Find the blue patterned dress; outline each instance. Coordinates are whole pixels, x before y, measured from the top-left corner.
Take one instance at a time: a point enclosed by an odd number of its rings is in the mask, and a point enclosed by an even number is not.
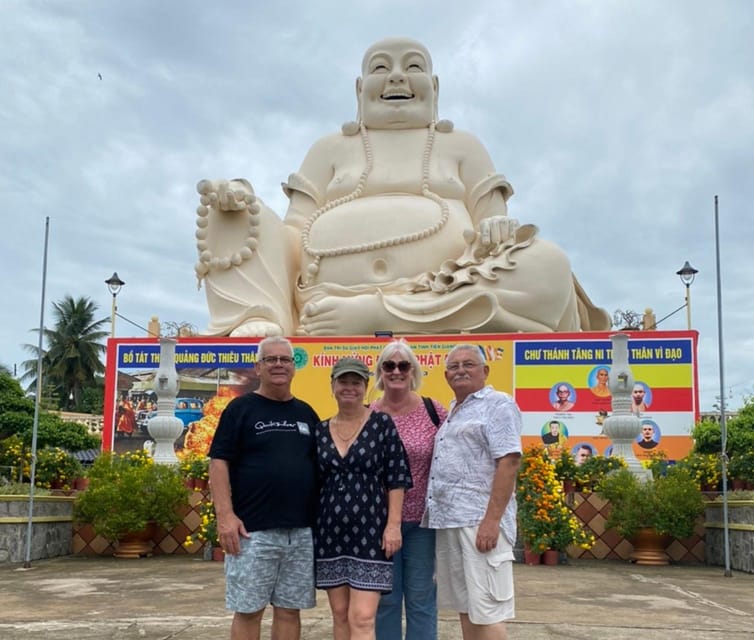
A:
[[[345,456],[341,456],[331,435],[329,420],[321,422],[315,429],[320,487],[319,502],[314,538],[315,552],[316,586],[323,589],[346,585],[363,590],[386,592],[392,591],[392,560],[387,559],[381,547],[382,537],[387,520],[388,490],[412,487],[412,482],[406,453],[392,419],[388,414],[373,411]]]

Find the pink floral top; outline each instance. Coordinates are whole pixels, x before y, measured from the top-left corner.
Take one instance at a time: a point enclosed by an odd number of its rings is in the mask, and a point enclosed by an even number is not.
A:
[[[429,474],[434,446],[434,439],[438,429],[433,423],[423,402],[417,408],[409,413],[392,417],[408,455],[409,466],[414,486],[406,492],[403,503],[402,518],[403,522],[420,522],[425,509],[425,505]],[[440,420],[440,426],[444,422],[448,411],[437,401],[433,400]],[[370,408],[375,409],[377,404],[373,402]]]

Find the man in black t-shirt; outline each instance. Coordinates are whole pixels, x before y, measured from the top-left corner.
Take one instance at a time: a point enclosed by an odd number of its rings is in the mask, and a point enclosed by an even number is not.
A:
[[[259,638],[262,617],[267,604],[273,605],[272,638],[294,639],[300,636],[300,609],[315,607],[312,528],[316,499],[316,452],[313,434],[319,419],[312,407],[291,394],[291,384],[295,371],[292,344],[283,337],[269,337],[259,342],[257,365],[260,386],[257,391],[231,401],[222,414],[210,450],[210,479],[217,520],[219,541],[225,551],[226,607],[234,612],[230,638]]]

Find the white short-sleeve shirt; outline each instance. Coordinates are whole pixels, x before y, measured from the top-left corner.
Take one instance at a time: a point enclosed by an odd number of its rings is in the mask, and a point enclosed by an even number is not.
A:
[[[467,396],[459,406],[452,401],[449,416],[437,431],[428,487],[426,509],[422,523],[430,528],[437,529],[476,526],[483,518],[488,506],[497,460],[509,454],[521,453],[522,420],[520,411],[512,397],[489,386]],[[516,505],[515,490],[508,503],[501,522],[501,529],[510,543],[515,545],[516,533]]]

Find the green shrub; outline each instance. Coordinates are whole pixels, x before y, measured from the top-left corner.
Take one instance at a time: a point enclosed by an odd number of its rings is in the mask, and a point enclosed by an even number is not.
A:
[[[88,473],[89,483],[87,490],[77,496],[74,513],[79,522],[91,524],[96,532],[111,541],[116,541],[125,533],[141,531],[152,521],[169,530],[182,519],[177,509],[188,504],[188,491],[177,468],[169,465],[157,464],[142,450],[119,455],[107,452],[99,456]]]
[[[21,496],[29,496],[31,487],[30,483],[8,482],[4,482],[0,481],[0,495]],[[51,491],[45,488],[35,487],[35,496],[46,496],[51,495]]]
[[[101,442],[98,436],[90,434],[86,426],[78,423],[65,421],[53,414],[40,414],[37,438],[37,448],[57,446],[72,452],[86,450],[101,447]],[[32,435],[31,425],[18,433],[27,445],[31,445]]]
[[[692,478],[686,470],[676,465],[668,469],[666,475],[647,482],[640,481],[626,468],[604,478],[598,486],[598,493],[611,503],[611,510],[606,523],[606,528],[614,528],[623,536],[630,539],[643,527],[652,527],[661,535],[668,535],[678,538],[686,538],[693,533],[697,518],[704,512],[704,501],[696,480]]]
[[[719,423],[709,420],[702,420],[694,426],[691,434],[694,443],[693,448],[693,452],[703,454],[720,454],[722,445],[721,428]]]

